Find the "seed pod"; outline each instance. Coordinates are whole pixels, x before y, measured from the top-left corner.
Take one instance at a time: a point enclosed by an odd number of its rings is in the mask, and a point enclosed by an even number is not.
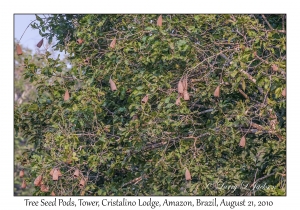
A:
[[[55,169],[55,168],[54,168],[50,171],[49,175],[50,174],[52,177]]]
[[[145,104],[146,102],[147,104],[148,98],[148,93],[142,100],[141,102]]]
[[[43,184],[42,184],[40,188],[41,191],[44,192],[48,192],[49,191],[49,187]]]
[[[286,87],[283,91],[282,89],[282,96],[285,97],[286,97]]]
[[[57,181],[59,176],[58,175],[58,170],[56,169],[54,169],[53,176],[52,177],[53,181]]]
[[[116,91],[117,89],[115,82],[111,79],[109,80],[110,86],[112,91]]]
[[[56,195],[53,190],[50,195],[52,196],[56,196]]]
[[[80,172],[79,173],[79,169],[75,169],[75,171],[73,175],[76,179],[78,177]]]
[[[82,178],[79,184],[80,188],[83,188],[85,186],[85,182],[84,178]]]
[[[162,15],[160,15],[157,20],[157,26],[160,26],[161,28],[162,24]]]
[[[110,46],[111,48],[115,48],[116,42],[116,38],[114,38],[110,44]]]
[[[69,93],[67,89],[64,96],[64,101],[65,101],[69,100],[70,96],[69,97]]]
[[[59,168],[58,170],[57,168],[58,174],[59,177],[63,175],[62,174]]]
[[[191,175],[188,169],[186,169],[185,175],[185,179],[188,181],[192,180],[191,179]]]
[[[24,170],[21,170],[19,173],[19,177],[22,178],[24,177]]]
[[[178,93],[182,94],[184,90],[183,84],[181,80],[178,82]]]
[[[42,179],[42,175],[40,175],[35,179],[34,184],[36,186],[41,186]]]
[[[42,39],[38,42],[37,47],[40,48],[43,44],[43,39]]]
[[[27,184],[26,183],[25,179],[24,179],[21,186],[22,189],[25,189]]]
[[[243,136],[240,141],[239,146],[243,148],[245,147],[246,141],[245,136]]]
[[[271,65],[273,66],[271,66],[273,71],[278,71],[278,66],[274,64]]]
[[[188,89],[187,77],[185,77],[182,82],[183,84],[183,89],[186,90]]]
[[[78,38],[76,42],[78,43],[76,44],[81,44],[85,41],[84,40],[80,38],[79,39]]]
[[[184,100],[188,101],[189,100],[190,100],[189,94],[186,89],[183,94]]]
[[[22,50],[20,45],[18,43],[16,46],[17,55],[22,55]]]
[[[175,103],[177,106],[180,106],[181,104],[180,98],[182,97],[178,97]]]
[[[220,86],[217,86],[217,87],[214,92],[214,96],[216,97],[220,97]]]
[[[88,64],[89,62],[89,58],[86,58],[84,61],[85,64]]]

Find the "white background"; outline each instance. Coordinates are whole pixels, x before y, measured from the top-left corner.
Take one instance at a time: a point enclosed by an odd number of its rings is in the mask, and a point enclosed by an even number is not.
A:
[[[170,1],[159,0],[143,1],[127,1],[123,0],[113,1],[65,1],[61,0],[41,1],[24,0],[22,1],[1,1],[1,13],[0,24],[1,28],[0,37],[0,59],[1,63],[0,70],[0,95],[1,101],[0,106],[0,132],[0,153],[1,157],[0,182],[0,203],[1,209],[32,209],[32,207],[25,207],[24,199],[29,198],[33,200],[39,200],[43,197],[13,197],[13,185],[14,181],[13,172],[13,93],[13,52],[14,48],[13,43],[14,39],[13,32],[13,14],[18,13],[154,13],[158,14],[169,13],[204,13],[206,14],[217,13],[221,14],[226,13],[256,13],[260,14],[275,13],[287,13],[287,128],[287,179],[287,197],[216,197],[220,201],[224,198],[228,201],[241,200],[243,199],[256,201],[263,200],[273,201],[273,207],[264,207],[267,208],[282,208],[291,207],[291,209],[299,209],[299,194],[300,189],[299,168],[300,141],[299,108],[300,75],[299,40],[300,36],[299,31],[300,24],[299,7],[295,1],[261,0],[242,1],[240,0],[216,0],[202,1],[198,0]],[[72,197],[73,201],[82,198],[86,200],[99,200],[104,198],[102,197]],[[195,200],[195,197],[169,197],[169,200]],[[109,207],[109,209],[141,209],[140,207]],[[163,201],[165,197],[152,197],[152,199]],[[70,209],[74,207],[53,207],[56,209]],[[213,199],[213,197],[197,197],[201,199],[209,200]],[[254,207],[237,207],[233,209],[249,209]],[[170,208],[155,208],[158,209],[180,209],[172,207]],[[150,197],[138,197],[147,201]],[[137,201],[138,198],[130,197],[128,199]],[[207,209],[202,207],[194,207],[194,209]],[[88,207],[79,207],[77,205],[76,209],[82,209]],[[47,200],[55,199],[52,197],[46,197]],[[63,198],[68,201],[68,196]],[[209,209],[215,209],[212,207],[206,207]],[[36,207],[37,210],[43,207]],[[152,209],[149,207],[143,209]],[[227,206],[225,209],[231,209]],[[224,209],[219,207],[216,209]],[[96,207],[90,209],[96,209]]]

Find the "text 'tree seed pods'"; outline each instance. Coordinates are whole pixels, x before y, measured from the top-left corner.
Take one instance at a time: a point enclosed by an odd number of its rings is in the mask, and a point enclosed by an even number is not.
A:
[[[42,179],[42,175],[40,175],[35,179],[34,184],[36,186],[41,186]]]
[[[22,50],[20,45],[18,43],[16,46],[17,55],[22,55]]]
[[[157,26],[160,26],[161,28],[162,24],[162,15],[160,15],[157,20]]]
[[[220,86],[217,86],[217,87],[214,92],[214,96],[216,97],[220,97]]]
[[[271,65],[273,66],[271,66],[273,71],[278,71],[278,66],[274,64]]]
[[[56,196],[56,195],[53,190],[50,195],[52,196]]]
[[[37,47],[40,48],[43,44],[43,39],[42,39],[38,42]]]
[[[52,179],[54,180],[52,181],[57,181],[59,177],[58,174],[58,169],[55,169],[53,173]]]
[[[110,86],[112,91],[116,91],[117,89],[115,82],[111,79],[109,80]]]
[[[22,178],[24,177],[24,170],[21,170],[19,173],[19,177]]]
[[[186,169],[185,175],[185,179],[188,181],[192,180],[191,179],[191,175],[188,169]]]
[[[79,177],[79,173],[80,173],[79,169],[75,169],[75,171],[73,175],[75,178]]]
[[[245,136],[243,136],[240,141],[239,146],[243,148],[245,147],[246,141]]]
[[[114,38],[110,44],[110,46],[111,48],[115,48],[116,42],[116,38]]]
[[[82,178],[79,184],[80,188],[83,188],[85,185],[85,180]]]
[[[190,99],[189,94],[186,89],[183,94],[183,97],[185,101],[191,100]]]
[[[142,100],[141,102],[145,104],[146,102],[147,104],[148,99],[148,95],[146,95]]]
[[[182,94],[184,91],[183,84],[181,80],[178,82],[178,93]]]
[[[69,100],[70,96],[68,90],[66,90],[64,97],[64,101],[65,101]]]
[[[285,97],[286,97],[286,87],[282,92],[282,96]]]
[[[25,189],[27,184],[26,183],[25,179],[24,179],[21,186],[22,189]]]
[[[177,106],[180,106],[181,104],[180,98],[182,97],[178,97],[175,103]]]
[[[80,38],[79,39],[78,38],[76,42],[78,43],[76,44],[81,44],[85,41],[84,40]]]

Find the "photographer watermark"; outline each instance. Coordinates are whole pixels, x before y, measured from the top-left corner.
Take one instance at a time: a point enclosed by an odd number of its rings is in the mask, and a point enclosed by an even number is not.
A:
[[[254,191],[263,190],[274,190],[275,188],[275,187],[271,185],[267,185],[266,183],[256,183],[252,184],[244,182],[242,182],[239,184],[229,184],[225,182],[217,181],[219,182],[208,183],[206,186],[207,190],[208,188],[210,189],[227,190],[231,190],[235,191],[240,189],[241,190],[250,190]]]

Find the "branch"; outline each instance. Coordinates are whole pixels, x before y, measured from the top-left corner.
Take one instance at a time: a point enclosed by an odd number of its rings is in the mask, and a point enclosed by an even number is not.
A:
[[[274,30],[274,29],[270,24],[264,15],[262,13],[262,17],[269,27],[270,29]]]

